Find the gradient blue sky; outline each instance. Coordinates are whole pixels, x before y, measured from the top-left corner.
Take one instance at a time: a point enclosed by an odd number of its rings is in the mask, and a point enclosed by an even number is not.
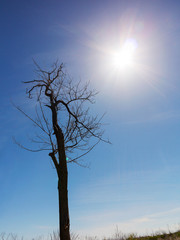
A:
[[[76,0],[68,1],[46,0],[16,1],[1,1],[0,10],[0,24],[1,32],[0,43],[1,89],[0,100],[1,104],[0,115],[0,232],[13,232],[30,238],[42,234],[47,235],[58,228],[57,178],[47,153],[30,153],[23,150],[13,143],[12,136],[28,145],[28,132],[34,132],[31,123],[12,107],[11,100],[30,112],[34,109],[32,104],[27,102],[25,91],[22,81],[31,80],[35,77],[32,57],[43,67],[50,65],[57,59],[64,62],[69,73],[76,79],[80,78],[85,82],[91,79],[91,86],[100,92],[92,111],[101,114],[106,113],[104,119],[106,132],[105,136],[111,140],[112,145],[100,144],[84,159],[90,165],[90,169],[81,168],[75,165],[69,165],[69,197],[71,224],[72,231],[84,235],[110,236],[114,233],[117,225],[120,231],[125,232],[149,233],[161,229],[176,230],[180,222],[180,73],[180,1],[152,0],[124,0]],[[117,49],[128,38],[135,39],[138,45],[134,59],[134,66],[122,72],[112,67],[112,58],[109,53]]]

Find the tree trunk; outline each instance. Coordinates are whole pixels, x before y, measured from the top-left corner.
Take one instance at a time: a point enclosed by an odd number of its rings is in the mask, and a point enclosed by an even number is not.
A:
[[[58,179],[58,184],[59,202],[59,226],[60,236],[60,240],[70,240],[70,233],[69,229],[70,225],[69,220],[69,216],[68,197],[68,176],[66,158],[65,160],[65,164],[61,164],[63,165],[59,168]]]
[[[52,114],[52,120],[54,132],[57,142],[58,152],[59,162],[57,167],[56,168],[58,176],[58,185],[59,205],[59,222],[60,240],[70,240],[70,234],[69,229],[70,225],[69,218],[68,195],[68,174],[66,158],[64,140],[64,136],[62,130],[58,124],[57,117],[57,110],[56,103],[53,102],[53,98],[52,94],[50,94],[50,98]]]

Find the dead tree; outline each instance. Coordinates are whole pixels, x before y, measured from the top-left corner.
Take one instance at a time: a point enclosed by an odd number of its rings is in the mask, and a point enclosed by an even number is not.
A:
[[[41,132],[32,139],[33,142],[38,144],[38,149],[28,149],[18,143],[21,147],[31,151],[39,151],[48,150],[52,161],[57,173],[58,179],[59,209],[59,222],[60,240],[70,240],[70,229],[68,198],[68,174],[67,163],[72,162],[82,165],[78,160],[93,149],[96,144],[100,141],[109,142],[102,138],[103,132],[101,128],[101,118],[91,116],[89,108],[86,107],[87,103],[93,104],[97,92],[88,89],[88,84],[82,87],[81,86],[81,82],[75,82],[64,72],[63,65],[54,64],[50,71],[45,71],[41,69],[37,63],[35,63],[38,78],[34,80],[25,82],[24,83],[29,85],[26,91],[30,99],[36,97],[38,108],[36,106],[36,117],[34,118],[24,112],[21,108],[17,107],[24,115],[30,119],[33,123]]]

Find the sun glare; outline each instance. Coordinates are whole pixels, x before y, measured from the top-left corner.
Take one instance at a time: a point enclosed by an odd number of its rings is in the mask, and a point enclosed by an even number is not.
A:
[[[113,54],[112,59],[112,64],[115,69],[123,70],[127,69],[134,64],[134,59],[135,51],[137,47],[137,42],[134,40],[130,39],[126,41],[120,49]]]

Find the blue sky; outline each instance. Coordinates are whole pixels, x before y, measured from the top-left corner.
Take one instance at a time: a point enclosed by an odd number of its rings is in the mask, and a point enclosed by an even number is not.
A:
[[[92,112],[101,115],[106,112],[104,119],[105,136],[111,140],[111,145],[100,143],[84,160],[91,167],[86,169],[73,165],[69,165],[69,202],[72,231],[84,235],[111,236],[115,231],[116,227],[123,232],[150,233],[157,230],[166,229],[176,230],[179,226],[180,218],[180,179],[179,174],[180,160],[180,72],[179,68],[180,50],[180,2],[163,0],[141,1],[136,0],[116,1],[105,0],[49,1],[2,1],[0,9],[0,21],[1,31],[0,44],[1,86],[0,103],[1,101],[0,116],[0,232],[13,232],[30,238],[42,234],[47,235],[58,228],[57,178],[47,153],[30,153],[20,148],[12,142],[12,135],[25,144],[29,144],[28,135],[34,131],[31,123],[12,107],[11,100],[31,114],[34,106],[25,95],[25,87],[21,81],[32,80],[35,76],[33,62],[33,58],[44,68],[48,67],[57,59],[65,64],[67,70],[74,79],[80,79],[84,82],[91,80],[91,87],[100,91],[95,103],[92,107]],[[133,64],[122,70],[113,64],[113,57],[128,39],[136,41],[136,49],[133,58]]]

